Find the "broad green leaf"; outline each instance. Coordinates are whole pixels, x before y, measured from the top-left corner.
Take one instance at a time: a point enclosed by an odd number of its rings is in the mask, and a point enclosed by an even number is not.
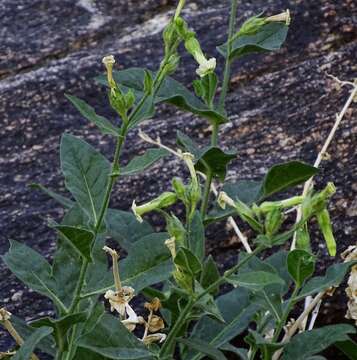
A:
[[[73,201],[61,195],[56,193],[40,184],[33,183],[33,184],[28,185],[33,189],[38,189],[40,190],[55,200],[61,205],[65,208],[70,208],[74,205]]]
[[[182,248],[179,248],[176,255],[174,259],[174,263],[181,269],[187,273],[189,273],[193,277],[199,273],[202,269],[202,266],[198,258],[189,250],[185,248],[181,247]]]
[[[274,166],[270,168],[268,172],[264,178],[262,186],[262,197],[265,198],[270,196],[281,191],[285,190],[289,188],[303,183],[313,176],[318,172],[318,169],[314,167],[304,163],[297,161],[291,161],[286,163],[274,165]]]
[[[57,296],[57,289],[55,280],[52,276],[51,267],[49,263],[38,253],[26,245],[13,240],[10,243],[10,248],[6,254],[2,258],[7,267],[15,274],[15,276],[32,289],[50,298],[58,308],[64,310],[65,306]]]
[[[271,342],[271,340],[264,337],[259,333],[258,332],[251,329],[249,329],[249,335],[244,339],[248,344],[252,345],[256,345],[267,358],[271,359],[274,352],[284,346],[282,343]]]
[[[142,289],[149,286],[166,280],[171,276],[172,266],[171,254],[164,243],[168,236],[166,233],[154,233],[156,234],[149,235],[136,242],[134,247],[132,247],[127,257],[119,263],[121,277],[125,285],[132,286],[137,293]]]
[[[23,339],[28,339],[37,329],[30,327],[24,320],[13,315],[11,317],[11,322],[15,329],[20,335]],[[55,355],[55,344],[54,340],[52,336],[48,336],[44,338],[41,341],[36,344],[36,348],[41,351],[54,357]]]
[[[84,101],[75,96],[66,94],[67,99],[71,101],[71,102],[82,115],[91,122],[93,122],[101,131],[105,135],[118,136],[119,132],[119,128],[115,126],[108,120],[104,117],[99,115],[95,112],[94,108],[89,105]]]
[[[177,140],[179,144],[187,151],[194,155],[195,169],[205,174],[212,172],[213,176],[218,177],[222,181],[224,181],[226,174],[227,170],[227,166],[232,159],[236,158],[236,151],[229,151],[225,152],[219,148],[210,146],[201,148],[190,138],[186,135],[179,131],[177,133]]]
[[[148,222],[144,221],[141,223],[138,222],[136,218],[131,212],[127,212],[119,210],[109,209],[107,213],[106,219],[107,227],[107,231],[110,236],[119,243],[121,247],[128,251],[132,245],[133,247],[136,241],[145,236],[153,233],[154,231]]]
[[[66,186],[81,207],[96,225],[102,205],[110,172],[110,165],[107,159],[86,142],[69,134],[64,134],[62,138],[60,151],[61,155],[61,165],[65,180]]]
[[[74,324],[80,323],[85,321],[87,316],[85,312],[77,313],[67,315],[58,319],[54,319],[49,317],[45,317],[31,322],[30,325],[35,328],[40,328],[45,327],[52,328],[53,330],[56,343],[59,349],[62,351],[66,350],[68,346],[67,339],[67,332],[71,329]]]
[[[255,203],[259,203],[265,199],[279,192],[284,191],[292,187],[303,183],[316,174],[318,169],[314,167],[298,161],[291,161],[289,162],[275,165],[270,168],[262,180],[257,181],[251,180],[242,180],[235,183],[225,183],[223,189],[233,200],[239,200],[248,205]],[[205,223],[208,223],[221,220],[236,213],[233,208],[224,210],[220,209],[216,206],[210,214],[205,218]]]
[[[200,283],[203,288],[206,288],[220,278],[220,274],[216,264],[213,259],[211,255],[209,255],[206,259],[203,265],[203,267],[200,279]],[[212,290],[211,295],[215,295],[219,292],[219,287],[216,287],[218,288]]]
[[[189,247],[194,254],[198,259],[202,261],[205,255],[205,233],[201,215],[200,215],[199,211],[196,211],[193,217],[190,229],[189,236]]]
[[[351,266],[356,265],[357,261],[350,261],[352,262],[340,263],[331,265],[326,271],[325,276],[318,276],[311,279],[307,282],[300,292],[298,296],[299,299],[305,298],[307,296],[312,295],[321,291],[323,291],[331,287],[337,287],[343,281],[346,274]]]
[[[353,326],[345,324],[341,324],[337,325],[324,326],[324,327],[303,332],[293,337],[290,341],[284,348],[282,360],[303,360],[312,355],[317,354],[336,342],[349,340],[348,334],[353,334],[357,331]]]
[[[278,284],[284,285],[284,281],[276,274],[270,272],[260,271],[254,272],[248,272],[230,276],[228,279],[229,282],[235,286],[243,287],[253,291],[259,291],[265,288],[267,285]]]
[[[223,353],[223,352],[212,346],[208,343],[204,341],[196,339],[190,339],[178,338],[177,341],[187,346],[187,347],[197,351],[203,354],[207,355],[208,358],[216,360],[225,360],[227,359]]]
[[[115,317],[108,314],[104,314],[100,321],[91,332],[78,339],[77,344],[79,347],[90,350],[110,359],[126,360],[143,359],[147,360],[152,358],[150,353],[142,342],[137,339],[135,335],[131,334],[121,322]]]
[[[315,266],[315,261],[314,256],[303,250],[299,250],[297,249],[289,252],[287,259],[287,265],[289,273],[297,285],[297,286],[301,286],[305,280],[311,276],[314,272]]]
[[[38,343],[43,339],[52,333],[52,329],[47,327],[43,327],[39,329],[38,329],[31,334],[25,341],[23,345],[17,350],[15,355],[11,358],[14,360],[27,360],[31,358],[31,355],[34,351]]]
[[[161,149],[149,149],[142,155],[135,157],[125,166],[120,169],[120,175],[128,176],[136,174],[145,170],[152,166],[156,162],[166,156],[170,154],[167,150],[159,148]]]
[[[245,329],[249,324],[257,310],[257,306],[250,302],[248,290],[241,288],[237,288],[218,298],[216,302],[225,322],[224,324],[207,316],[202,317],[196,324],[192,332],[191,339],[199,339],[207,342],[212,346],[218,348],[225,344],[245,330]],[[186,358],[198,360],[202,358],[203,354],[192,353]]]
[[[269,23],[261,27],[255,35],[250,35],[236,36],[232,42],[232,50],[230,58],[232,60],[252,53],[278,50],[284,42],[286,38],[288,30],[288,26],[283,23]],[[217,48],[221,55],[225,57],[227,56],[227,44],[223,44]]]
[[[93,243],[94,237],[93,232],[87,230],[82,228],[78,227],[63,225],[56,225],[55,227],[72,246],[81,256],[89,262],[92,262],[91,251]]]
[[[230,352],[236,355],[242,360],[248,360],[248,352],[246,349],[242,348],[237,348],[229,343],[226,343],[219,348],[222,350],[228,352]]]
[[[228,121],[224,115],[216,111],[212,110],[192,93],[182,84],[170,77],[166,77],[159,89],[154,100],[155,103],[167,102],[179,108],[200,116],[208,119],[212,123],[224,123]],[[129,88],[133,90],[137,98],[143,97],[143,86],[145,74],[145,70],[141,68],[131,68],[121,71],[114,71],[113,74],[115,80],[121,87],[124,90]],[[102,84],[107,85],[106,77],[102,76],[97,79]]]
[[[356,358],[357,352],[357,343],[354,341],[350,339],[347,340],[338,342],[337,341],[334,345],[348,357],[348,359],[353,360],[357,359]]]

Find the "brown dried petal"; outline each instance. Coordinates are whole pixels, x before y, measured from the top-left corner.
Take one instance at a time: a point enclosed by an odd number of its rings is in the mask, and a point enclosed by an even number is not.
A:
[[[164,342],[166,338],[166,334],[161,333],[157,333],[155,334],[151,334],[147,336],[143,339],[144,344],[147,345],[151,344],[155,342],[159,342],[160,343]]]
[[[153,315],[150,320],[149,327],[149,332],[153,333],[158,331],[164,328],[165,326],[164,322],[162,318],[156,315]]]

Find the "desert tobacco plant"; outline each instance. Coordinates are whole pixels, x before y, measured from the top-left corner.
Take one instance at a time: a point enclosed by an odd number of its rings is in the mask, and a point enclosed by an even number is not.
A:
[[[3,257],[3,261],[16,276],[28,286],[51,300],[55,310],[55,316],[42,318],[26,323],[14,317],[4,308],[0,309],[0,323],[16,341],[17,346],[2,354],[0,358],[38,359],[42,351],[58,360],[87,359],[169,359],[198,360],[203,358],[224,359],[229,352],[236,359],[324,359],[315,355],[334,343],[351,359],[355,359],[357,346],[348,336],[356,331],[352,325],[340,324],[313,329],[322,299],[331,295],[349,272],[347,318],[356,320],[356,247],[351,247],[343,254],[344,260],[329,267],[324,275],[313,277],[317,255],[311,251],[309,229],[311,220],[317,220],[330,255],[336,256],[336,247],[328,207],[336,189],[331,181],[321,189],[314,189],[312,180],[342,117],[356,95],[357,85],[340,81],[339,85],[352,85],[353,90],[314,166],[297,161],[274,165],[260,181],[243,180],[226,182],[227,167],[236,154],[234,150],[226,151],[219,147],[219,127],[229,121],[225,101],[229,83],[231,65],[235,60],[252,53],[273,51],[280,48],[286,38],[290,22],[289,10],[273,16],[256,15],[247,20],[238,28],[236,24],[237,0],[232,1],[227,41],[217,48],[225,64],[222,79],[216,72],[216,58],[207,55],[183,14],[185,1],[181,0],[172,18],[163,32],[164,55],[157,69],[131,68],[120,71],[115,70],[116,59],[111,55],[102,58],[106,73],[97,80],[107,88],[109,104],[117,114],[117,119],[111,121],[97,114],[91,106],[73,95],[66,96],[86,119],[94,123],[104,135],[114,137],[116,141],[112,162],[83,140],[69,134],[63,134],[60,150],[61,167],[70,197],[63,197],[39,185],[35,185],[62,204],[67,211],[60,224],[50,220],[49,224],[58,234],[57,248],[51,264],[39,254],[22,243],[11,241],[10,249]],[[177,136],[177,148],[171,148],[139,130],[139,138],[154,146],[122,166],[121,155],[128,133],[153,116],[159,103],[167,103],[206,119],[212,127],[211,143],[202,147],[186,134],[179,132]],[[142,172],[161,159],[174,155],[189,172],[189,179],[173,178],[171,187],[147,203],[137,203],[134,198],[130,212],[109,208],[111,193],[119,178]],[[245,249],[239,252],[236,264],[222,274],[211,256],[205,256],[205,230],[208,224],[229,220]],[[194,94],[172,77],[180,64],[180,51],[187,51],[197,63],[197,79],[193,82]],[[156,232],[144,218],[153,211],[163,217],[166,225],[165,232]],[[305,182],[304,193],[286,197],[285,191]],[[248,240],[241,231],[235,219],[249,227],[255,238]],[[294,320],[296,309],[305,299],[305,310]],[[105,244],[108,237],[118,244],[116,249]],[[145,306],[135,305],[136,299],[146,298]],[[294,211],[298,214],[295,222],[286,221]],[[184,208],[184,216],[174,214],[177,208]],[[234,339],[239,339],[240,348],[232,344]],[[286,250],[290,241],[293,245],[290,251]]]

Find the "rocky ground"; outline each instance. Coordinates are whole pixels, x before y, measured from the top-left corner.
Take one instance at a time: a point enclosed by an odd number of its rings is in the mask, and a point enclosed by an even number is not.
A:
[[[75,94],[91,103],[103,115],[112,115],[108,110],[105,91],[91,79],[103,71],[101,61],[103,55],[114,54],[120,67],[145,66],[154,70],[162,53],[160,33],[172,13],[175,0],[99,0],[2,0],[0,6],[1,39],[0,72],[0,255],[6,251],[9,239],[24,241],[49,258],[54,248],[54,233],[45,226],[45,217],[61,218],[62,209],[47,197],[28,188],[28,183],[39,182],[55,190],[65,192],[59,168],[59,140],[63,131],[80,135],[109,155],[114,145],[107,137],[103,137],[77,113],[63,96],[64,92]],[[335,90],[333,82],[325,75],[326,71],[349,81],[357,76],[356,54],[357,50],[357,4],[352,0],[317,0],[313,1],[291,0],[252,1],[241,1],[239,8],[240,21],[263,10],[270,14],[289,8],[294,17],[285,48],[274,54],[253,56],[235,64],[228,105],[231,122],[221,129],[222,146],[236,149],[239,153],[228,175],[235,179],[260,177],[272,164],[290,159],[301,159],[311,164],[349,93]],[[323,169],[317,179],[318,185],[333,180],[338,190],[331,206],[339,252],[356,242],[357,208],[357,129],[356,114],[351,109],[346,116],[329,151],[331,158],[323,163]],[[182,172],[181,166],[173,158],[140,175],[121,180],[113,198],[112,207],[128,209],[132,199],[146,200],[169,186],[171,176]],[[189,2],[184,14],[200,36],[205,52],[218,57],[214,47],[224,41],[229,1],[198,0]],[[153,120],[142,126],[149,134],[161,136],[169,146],[175,144],[175,131],[180,128],[203,143],[208,140],[210,134],[206,121],[163,105]],[[16,315],[29,319],[51,312],[51,306],[40,296],[21,286],[0,261],[0,306],[5,305]],[[239,246],[237,239],[228,231],[211,231],[208,251],[225,266],[234,260]],[[320,323],[331,323],[343,318],[346,300],[341,289],[321,310]],[[177,78],[188,86],[194,77],[195,63],[185,54]],[[133,131],[123,154],[126,160],[141,152],[145,146]],[[9,346],[9,338],[0,331],[0,352]],[[330,262],[325,250],[320,248],[323,259],[320,266]],[[318,250],[321,237],[315,236],[314,247]],[[331,353],[328,358],[343,358]]]

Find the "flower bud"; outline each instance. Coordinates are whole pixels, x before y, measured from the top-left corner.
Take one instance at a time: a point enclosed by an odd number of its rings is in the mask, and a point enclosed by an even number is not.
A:
[[[278,232],[283,222],[284,218],[283,214],[280,208],[275,208],[266,214],[265,223],[265,229],[267,236],[271,236]]]
[[[328,251],[330,256],[335,256],[336,254],[336,242],[333,233],[332,226],[328,210],[327,209],[323,209],[323,210],[317,213],[317,219],[321,230],[325,239]]]
[[[310,241],[310,237],[307,224],[305,222],[304,226],[298,228],[296,232],[296,248],[299,249],[309,252],[311,251]]]
[[[173,74],[176,70],[179,64],[180,58],[177,53],[175,53],[170,56],[165,65],[163,71],[165,75],[169,75]]]
[[[239,31],[235,37],[242,36],[247,36],[256,34],[260,29],[262,26],[266,24],[266,22],[265,18],[262,18],[258,15],[250,18],[245,21],[239,30]]]
[[[134,199],[132,206],[132,210],[134,214],[139,222],[142,222],[143,220],[141,216],[145,214],[154,210],[161,209],[172,205],[177,201],[177,197],[175,193],[171,192],[164,192],[158,197],[145,204],[138,206],[136,204]]]
[[[186,242],[186,230],[182,223],[181,222],[175,215],[170,215],[172,216],[168,216],[166,220],[167,226],[166,228],[171,238],[175,238],[179,246],[183,246]]]
[[[164,243],[167,247],[171,253],[173,260],[176,256],[176,239],[174,237],[170,237],[172,238],[166,240]]]
[[[185,197],[186,188],[181,178],[175,177],[174,177],[172,181],[172,185],[175,192],[180,200],[185,202],[186,198]]]

